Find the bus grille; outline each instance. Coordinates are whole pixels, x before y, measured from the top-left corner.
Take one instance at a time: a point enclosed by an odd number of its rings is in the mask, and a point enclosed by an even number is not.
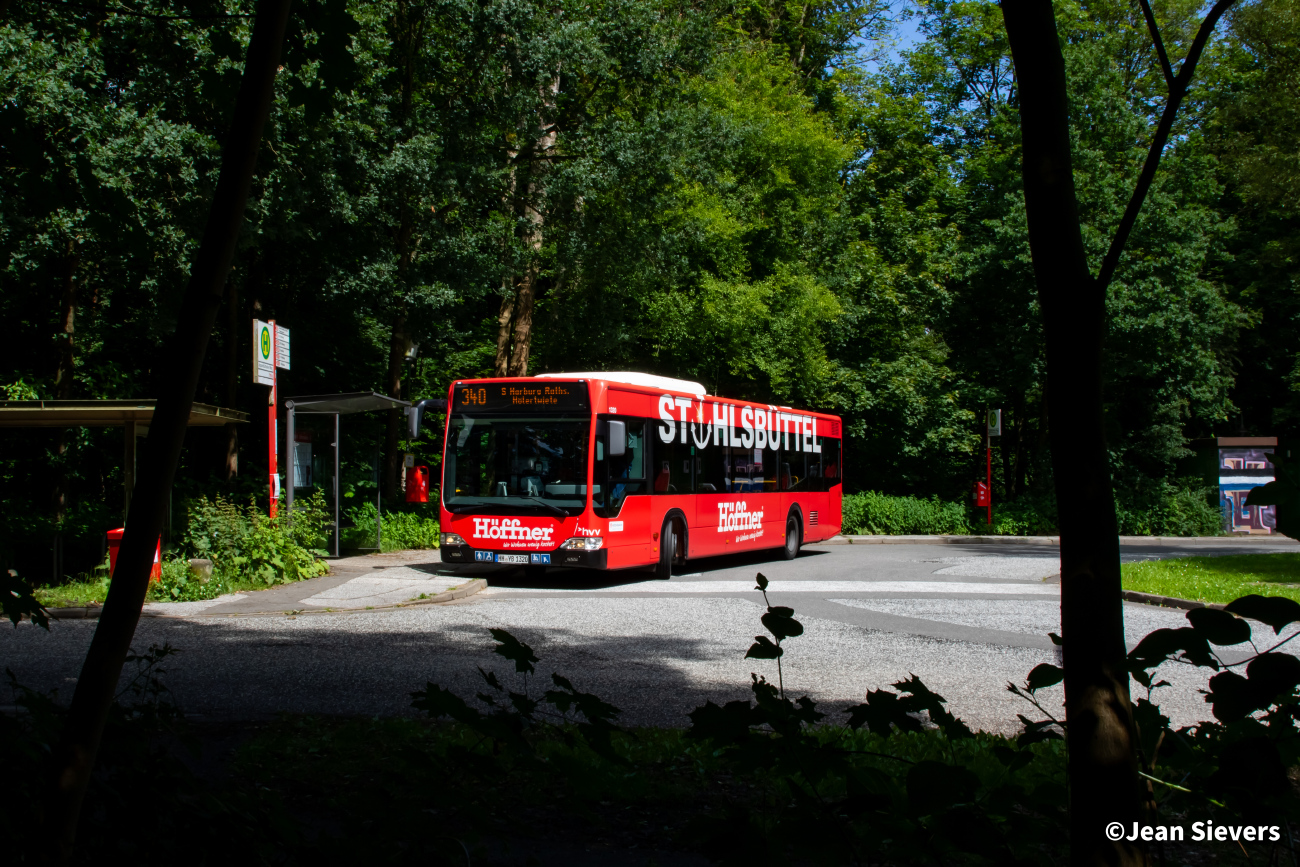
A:
[[[818,525],[818,511],[810,511],[809,516],[809,525]]]

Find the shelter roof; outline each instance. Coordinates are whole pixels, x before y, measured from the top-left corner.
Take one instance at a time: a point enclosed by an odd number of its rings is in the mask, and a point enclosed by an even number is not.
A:
[[[123,426],[130,422],[148,424],[153,416],[156,400],[30,400],[0,401],[0,427],[38,427]],[[192,404],[188,426],[220,426],[230,423],[246,422],[249,414],[235,410],[195,402]]]
[[[344,414],[384,410],[409,406],[409,402],[373,392],[359,392],[338,394],[301,396],[287,398],[285,404],[292,407],[297,413]]]

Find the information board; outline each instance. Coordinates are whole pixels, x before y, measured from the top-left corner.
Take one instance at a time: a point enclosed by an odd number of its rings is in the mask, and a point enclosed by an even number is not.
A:
[[[284,370],[290,370],[290,334],[289,329],[282,327],[277,324],[275,328],[276,351],[275,364],[276,367]]]
[[[545,381],[538,383],[464,383],[455,385],[453,396],[453,412],[517,412],[526,411],[547,412],[589,409],[588,388],[586,381],[566,382]]]
[[[253,376],[255,384],[273,386],[275,383],[274,340],[273,331],[269,323],[254,319],[253,324]]]

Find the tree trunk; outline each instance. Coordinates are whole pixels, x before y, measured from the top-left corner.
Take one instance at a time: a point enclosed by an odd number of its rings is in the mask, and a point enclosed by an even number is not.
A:
[[[237,282],[231,281],[227,287],[226,298],[226,337],[225,344],[226,378],[223,397],[225,407],[234,409],[238,400],[238,374],[241,318],[239,314],[239,292]],[[227,424],[224,428],[224,452],[222,473],[225,481],[229,484],[238,474],[238,451],[239,445],[237,424]]]
[[[1117,525],[1103,424],[1101,355],[1105,323],[1105,293],[1090,273],[1082,239],[1072,171],[1065,68],[1050,0],[1004,0],[1002,6],[1018,82],[1023,148],[1023,172],[1031,254],[1045,323],[1050,437],[1061,529],[1062,629],[1069,758],[1071,864],[1145,864],[1144,850],[1127,842],[1107,840],[1106,824],[1119,821],[1126,828],[1143,818],[1143,793],[1139,782],[1124,640]]]
[[[503,294],[498,319],[498,328],[494,369],[494,376],[499,377],[507,376],[509,370],[511,327],[514,312],[515,298],[515,292],[512,283],[512,277],[508,275],[503,281]]]
[[[259,0],[251,40],[212,206],[171,343],[166,387],[159,395],[110,590],[79,677],[58,745],[53,753],[49,786],[43,805],[44,838],[50,858],[65,864],[71,859],[82,801],[92,772],[105,723],[142,608],[157,543],[164,525],[167,505],[207,347],[222,300],[239,232],[245,220],[246,205],[263,131],[273,99],[273,86],[292,0]]]
[[[498,372],[505,368],[509,376],[527,376],[531,343],[533,316],[544,234],[546,188],[545,177],[548,172],[548,158],[557,141],[557,130],[554,118],[561,81],[558,71],[539,93],[538,134],[531,149],[527,177],[522,196],[522,204],[526,225],[524,239],[528,260],[512,295],[506,294],[499,317],[496,368]]]

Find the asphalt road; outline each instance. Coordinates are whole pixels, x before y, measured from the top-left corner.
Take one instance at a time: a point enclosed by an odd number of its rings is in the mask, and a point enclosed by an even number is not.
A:
[[[1058,658],[1046,632],[1059,630],[1058,551],[1053,545],[811,545],[791,562],[744,554],[695,562],[669,582],[655,582],[645,573],[595,574],[556,570],[538,583],[492,566],[444,567],[433,551],[352,561],[328,578],[189,610],[190,617],[144,618],[137,633],[136,649],[166,642],[180,650],[166,677],[183,709],[201,719],[259,718],[279,712],[365,715],[409,713],[410,692],[432,681],[469,696],[482,689],[479,665],[519,688],[511,665],[491,653],[490,627],[504,627],[535,648],[545,689],[552,669],[621,707],[625,724],[686,725],[688,711],[710,699],[718,703],[748,696],[751,671],[776,679],[775,663],[742,659],[761,627],[762,597],[753,587],[756,572],[768,576],[771,602],[793,607],[806,632],[788,641],[782,674],[792,695],[809,695],[832,714],[862,699],[863,694],[915,673],[973,727],[1010,733],[1018,729],[1016,713],[1037,713],[1005,690],[1008,681],[1021,682],[1033,665]],[[54,623],[49,634],[28,624],[0,630],[0,662],[24,684],[69,697],[95,622],[73,620]],[[340,601],[353,605],[424,581],[433,592],[485,573],[492,586],[456,604],[313,614]],[[1206,681],[1202,671],[1169,665],[1159,703],[1178,725],[1208,717],[1208,707],[1196,691]],[[1223,542],[1124,546],[1125,560],[1185,555],[1300,550],[1296,542]],[[1126,603],[1126,627],[1130,643],[1156,627],[1185,625],[1183,612]],[[281,606],[301,614],[236,615]],[[1046,703],[1060,705],[1060,688],[1046,692]],[[1256,625],[1260,640],[1272,631]]]

